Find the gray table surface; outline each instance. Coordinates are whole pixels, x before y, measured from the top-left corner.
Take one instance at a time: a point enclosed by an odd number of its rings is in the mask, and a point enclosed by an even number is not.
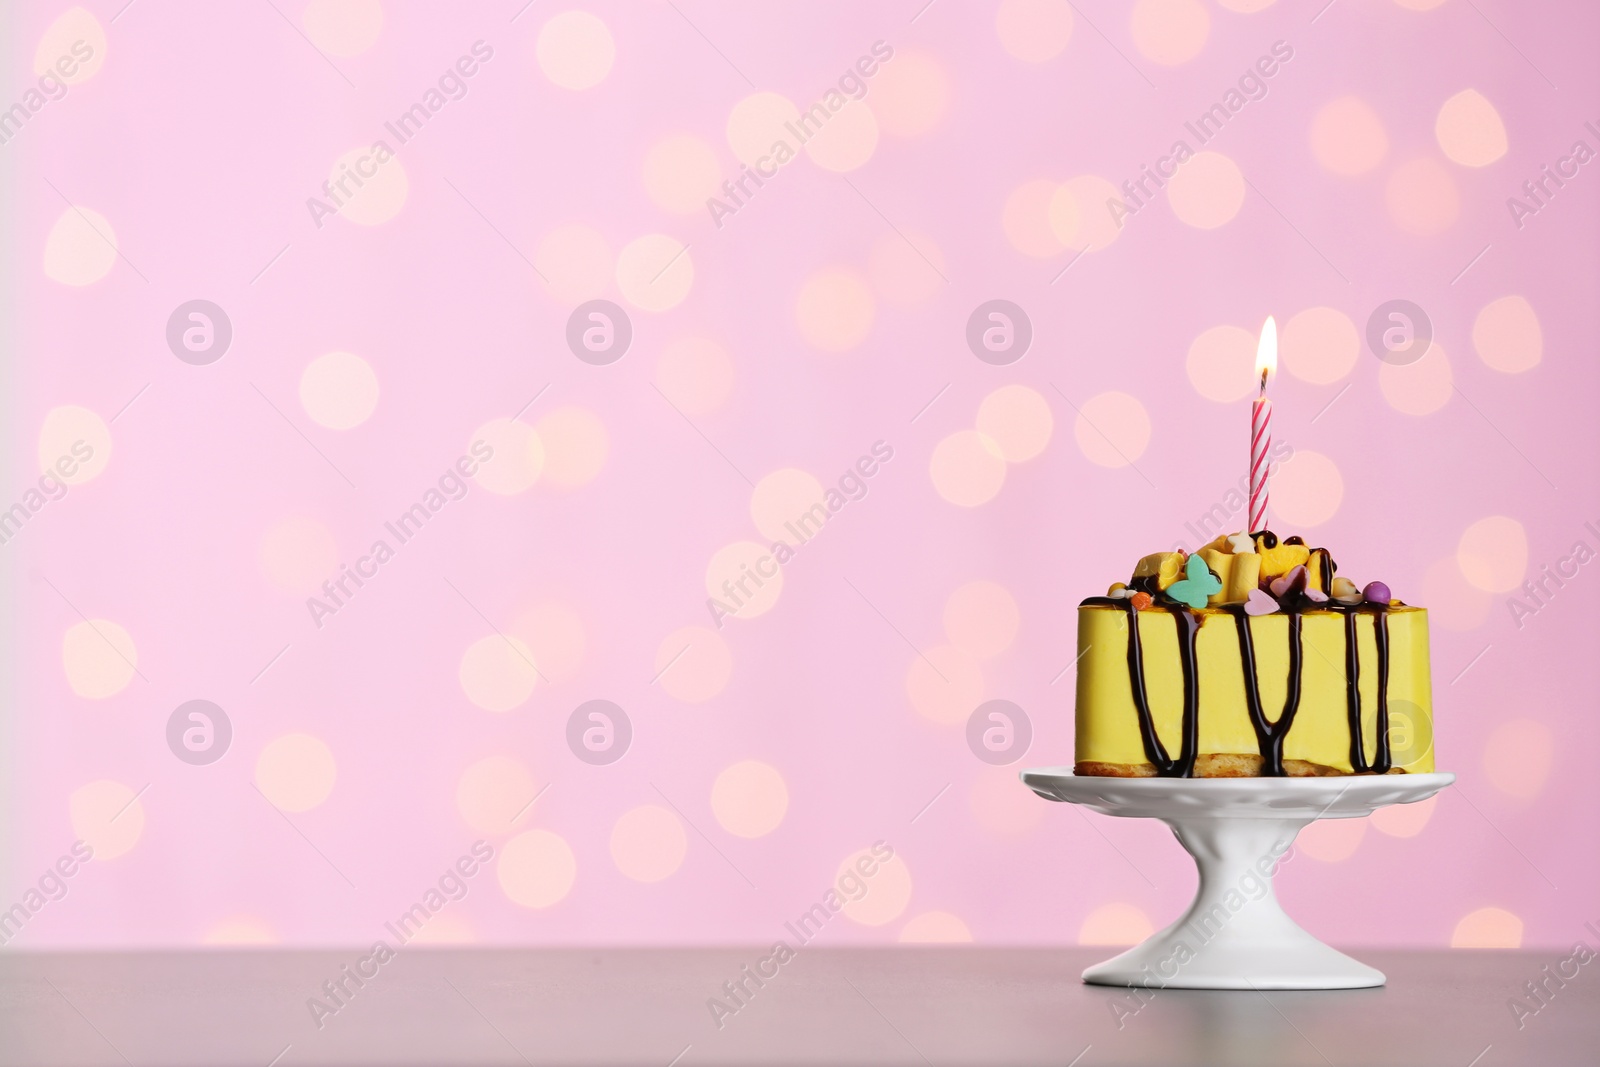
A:
[[[362,952],[238,951],[175,953],[0,953],[0,1065],[274,1065],[674,1064],[1076,1064],[1376,1065],[1491,1067],[1600,1063],[1600,958],[1586,965],[1520,1027],[1507,1002],[1566,952],[1357,952],[1390,976],[1387,988],[1337,992],[1230,993],[1163,990],[1139,1006],[1127,992],[1083,985],[1077,976],[1106,950],[942,947],[887,949],[804,948],[718,1028],[706,1002],[764,954],[757,948],[500,950],[404,949],[318,1027],[306,1002]]]

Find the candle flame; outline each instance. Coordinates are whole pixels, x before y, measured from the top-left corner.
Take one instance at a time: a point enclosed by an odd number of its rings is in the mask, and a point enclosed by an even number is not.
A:
[[[1255,366],[1256,371],[1260,377],[1263,390],[1268,378],[1276,373],[1277,361],[1277,330],[1274,318],[1269,315],[1260,333]]]

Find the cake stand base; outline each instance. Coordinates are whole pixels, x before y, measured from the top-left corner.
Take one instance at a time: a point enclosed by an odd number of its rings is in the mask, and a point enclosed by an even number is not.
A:
[[[1365,817],[1380,806],[1425,800],[1455,781],[1452,773],[1310,778],[1189,779],[1077,777],[1068,766],[1022,771],[1021,780],[1045,799],[1080,804],[1106,815],[1161,819],[1196,861],[1200,877],[1196,897],[1183,916],[1139,945],[1082,973],[1085,982],[1126,987],[1260,990],[1361,988],[1384,985],[1384,974],[1318,941],[1285,914],[1275,896],[1272,879],[1277,865],[1304,826],[1320,818]]]

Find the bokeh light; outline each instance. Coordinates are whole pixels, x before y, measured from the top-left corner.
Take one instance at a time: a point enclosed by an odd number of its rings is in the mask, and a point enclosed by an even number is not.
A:
[[[1516,949],[1521,947],[1524,927],[1521,919],[1512,912],[1496,907],[1483,907],[1463,916],[1457,923],[1451,935],[1450,947],[1462,949]]]
[[[566,897],[576,878],[576,860],[571,848],[564,838],[549,830],[533,828],[510,839],[500,848],[496,870],[498,881],[507,898],[521,906],[536,909],[550,907]]]
[[[1369,173],[1383,161],[1389,151],[1389,139],[1382,120],[1365,100],[1354,96],[1344,96],[1325,104],[1313,118],[1310,133],[1310,142],[1313,155],[1323,168],[1335,174],[1352,177]]]
[[[948,111],[952,91],[949,77],[940,61],[929,53],[911,48],[898,48],[893,61],[881,67],[874,80],[870,96],[871,106],[883,131],[892,136],[907,138],[923,135],[936,128]]]
[[[650,883],[661,881],[677,872],[683,864],[688,844],[686,832],[677,816],[667,808],[647,804],[630,809],[617,819],[610,836],[610,852],[617,869],[627,877],[639,882]]]
[[[689,215],[706,210],[707,199],[719,195],[723,175],[715,152],[710,144],[698,137],[687,134],[673,134],[661,138],[652,144],[645,154],[642,167],[642,179],[647,195],[654,204],[674,214]]]
[[[1167,183],[1167,202],[1180,221],[1200,229],[1215,229],[1232,220],[1239,213],[1245,198],[1246,186],[1242,171],[1232,159],[1215,151],[1201,151],[1179,168]]]
[[[367,420],[377,406],[380,390],[378,379],[370,364],[359,356],[335,350],[311,360],[303,370],[299,385],[299,394],[302,406],[313,421],[329,429],[344,430],[354,428]]]
[[[842,914],[853,921],[868,926],[881,926],[893,921],[906,911],[913,889],[911,876],[904,862],[897,853],[886,861],[878,859],[870,849],[862,849],[848,857],[839,865],[835,886],[850,871],[865,883],[865,889],[857,899],[851,900],[845,891],[840,894],[844,899]],[[872,875],[864,876],[860,864],[865,860],[871,862]]]
[[[908,697],[916,712],[933,722],[945,725],[963,723],[984,697],[982,672],[977,659],[972,653],[953,645],[935,645],[913,656],[908,666],[905,682]]]
[[[997,447],[1002,457],[1009,462],[1022,462],[1033,458],[1044,451],[1053,434],[1054,420],[1050,405],[1043,395],[1028,386],[1011,385],[1001,387],[988,395],[981,403],[977,414],[976,430]]]
[[[307,596],[317,592],[322,582],[333,576],[338,568],[338,552],[336,540],[326,525],[316,518],[305,516],[289,516],[275,522],[263,533],[259,543],[258,558],[268,581],[279,590],[298,596]]]
[[[813,347],[829,352],[844,352],[858,346],[870,332],[875,318],[875,302],[866,280],[855,270],[842,267],[820,269],[806,278],[796,297],[794,308],[795,321],[801,336]]]
[[[73,790],[68,799],[68,814],[73,833],[93,851],[93,860],[98,863],[114,859],[131,851],[141,838],[146,819],[145,811],[137,790],[121,782],[112,780],[95,780]]]
[[[1441,107],[1436,119],[1435,134],[1440,147],[1448,158],[1461,165],[1475,168],[1489,165],[1505,155],[1508,148],[1507,134],[1501,116],[1483,94],[1474,89],[1466,89],[1449,98]]]
[[[1120,468],[1136,463],[1150,443],[1152,426],[1148,413],[1142,403],[1128,394],[1113,391],[1095,395],[1080,405],[1074,427],[1075,440],[1080,450],[1089,461],[1099,466],[1110,468]]]
[[[1042,63],[1054,58],[1065,50],[1071,38],[1074,25],[1073,8],[1069,0],[1001,0],[996,13],[996,32],[1003,48],[1014,57],[1026,63]]]
[[[1536,720],[1520,718],[1500,723],[1489,734],[1482,753],[1482,763],[1485,776],[1497,790],[1520,801],[1532,800],[1545,788],[1552,768],[1557,740],[1548,726]]]
[[[379,0],[312,0],[302,11],[302,23],[308,37],[319,50],[336,57],[348,57],[358,55],[370,49],[377,40],[384,26],[384,14]]]
[[[1368,820],[1364,818],[1346,818],[1342,819],[1320,819],[1306,826],[1294,840],[1294,851],[1326,863],[1335,863],[1350,858],[1359,847],[1366,834]]]
[[[1254,368],[1258,336],[1243,328],[1233,325],[1220,325],[1205,330],[1190,344],[1185,365],[1189,381],[1203,397],[1221,403],[1234,403],[1256,392],[1260,383]]]
[[[338,217],[363,226],[377,226],[397,216],[409,197],[409,180],[405,168],[397,157],[369,146],[361,146],[347,151],[334,162],[327,179],[334,196],[323,190],[323,201],[327,206],[336,208]],[[326,225],[326,218],[318,220]],[[335,194],[340,202],[334,203]]]
[[[596,414],[584,408],[567,407],[558,409],[540,419],[534,429],[543,461],[541,477],[548,484],[565,488],[575,488],[592,482],[604,468],[609,450],[609,440],[605,426]]]
[[[467,699],[479,708],[498,713],[509,711],[523,704],[531,695],[539,680],[539,672],[531,649],[520,639],[510,635],[492,634],[480,638],[468,646],[461,659],[458,672],[460,686]]]
[[[794,468],[785,468],[766,475],[758,482],[751,495],[750,514],[758,530],[771,541],[794,545],[809,539],[830,517],[823,501],[824,490],[819,480],[807,472]]]
[[[934,910],[921,913],[907,920],[897,937],[899,942],[909,944],[969,943],[974,939],[966,923],[951,912]]]
[[[748,620],[764,614],[776,605],[784,585],[783,572],[769,546],[751,541],[739,541],[728,544],[715,552],[707,566],[705,577],[705,587],[708,597],[717,601],[732,615],[742,620]]]
[[[811,161],[828,172],[843,173],[858,169],[872,158],[879,140],[879,125],[873,110],[865,102],[853,99],[848,101],[809,137],[804,147]]]
[[[1438,341],[1433,341],[1421,358],[1406,364],[1383,362],[1378,369],[1379,390],[1392,408],[1405,414],[1420,416],[1431,414],[1447,405],[1454,391],[1454,376],[1448,355]]]
[[[1097,907],[1086,916],[1080,925],[1077,940],[1079,945],[1119,947],[1137,945],[1154,933],[1154,926],[1144,912],[1133,904],[1122,902],[1114,902]]]
[[[1402,164],[1391,174],[1386,185],[1385,200],[1391,219],[1401,230],[1419,236],[1435,236],[1450,228],[1460,216],[1460,196],[1454,178],[1438,161],[1430,157],[1422,157]]]
[[[1317,385],[1328,385],[1343,379],[1353,370],[1360,356],[1362,339],[1354,323],[1345,313],[1330,307],[1312,307],[1295,314],[1283,326],[1280,342],[1280,351],[1285,369],[1296,378]]]
[[[985,660],[994,658],[1011,646],[1020,628],[1020,612],[1015,599],[1006,588],[992,581],[977,580],[966,583],[957,588],[946,601],[943,612],[943,622],[946,636],[952,644],[978,658]]]
[[[1306,449],[1296,450],[1291,460],[1280,465],[1274,472],[1270,488],[1269,510],[1288,528],[1308,528],[1324,524],[1337,513],[1344,495],[1344,481],[1338,466],[1328,456]]]
[[[1543,335],[1538,316],[1526,298],[1519,295],[1509,295],[1495,300],[1481,309],[1475,319],[1472,331],[1474,349],[1485,364],[1495,370],[1509,374],[1522,373],[1538,365],[1542,358]]]
[[[690,336],[677,339],[664,347],[656,368],[656,385],[672,404],[688,415],[699,415],[715,411],[725,403],[733,391],[736,373],[734,363],[725,349],[715,341],[702,337]]]
[[[66,285],[77,287],[87,286],[107,276],[118,259],[118,247],[116,235],[110,223],[99,213],[80,205],[73,205],[63,211],[47,235],[43,252],[43,271],[48,278]]]
[[[529,810],[529,806],[539,792],[539,788],[528,768],[519,760],[506,755],[493,755],[480,760],[468,766],[462,773],[456,789],[456,805],[461,817],[472,830],[490,836],[508,835],[513,829],[515,822]]]
[[[122,626],[107,619],[85,619],[70,626],[63,636],[61,653],[62,663],[69,686],[76,695],[90,699],[106,699],[124,690],[137,674],[138,655],[132,638]]]
[[[1136,0],[1131,14],[1130,27],[1135,46],[1146,58],[1166,66],[1180,65],[1195,57],[1203,49],[1209,35],[1210,15],[1200,0]]]
[[[756,760],[743,760],[728,767],[718,774],[712,786],[710,802],[713,813],[719,824],[730,833],[746,838],[757,838],[772,833],[782,822],[789,806],[789,791],[784,778],[778,770],[767,763]]]
[[[992,499],[1003,486],[1006,474],[1006,462],[998,444],[977,430],[962,430],[947,436],[935,446],[929,461],[929,473],[936,491],[946,501],[964,507],[976,507]]]
[[[533,428],[524,422],[500,417],[480,427],[473,433],[466,453],[479,460],[474,476],[476,484],[497,495],[512,495],[525,491],[538,481],[544,466],[543,446]],[[482,447],[476,452],[471,447],[480,444],[493,452],[488,459],[481,459]]]
[[[254,772],[255,785],[269,802],[281,810],[294,813],[310,810],[320,805],[332,794],[337,778],[337,764],[332,751],[324,741],[309,734],[297,732],[280,736],[267,743],[258,755]]]
[[[635,307],[652,312],[665,311],[680,304],[688,295],[696,276],[691,252],[678,239],[659,234],[650,234],[638,238],[624,246],[618,256],[616,266],[616,281],[623,296]]]
[[[658,646],[653,668],[658,676],[653,680],[675,699],[689,703],[701,703],[714,697],[725,689],[732,675],[733,661],[729,646],[715,630],[701,626],[687,626],[669,633]]]
[[[112,439],[109,425],[95,412],[77,405],[65,405],[48,410],[42,422],[38,439],[37,457],[40,471],[50,470],[58,480],[70,486],[83,484],[95,478],[105,470],[112,456]]]
[[[537,41],[536,52],[539,67],[551,81],[562,88],[576,91],[591,88],[604,80],[611,70],[616,53],[615,44],[606,23],[593,14],[583,11],[569,11],[554,16],[543,25]]]
[[[1516,589],[1522,583],[1528,568],[1529,549],[1526,530],[1518,520],[1502,515],[1492,515],[1474,522],[1464,530],[1459,540],[1456,557],[1462,573],[1471,584],[1487,592],[1506,593]]]

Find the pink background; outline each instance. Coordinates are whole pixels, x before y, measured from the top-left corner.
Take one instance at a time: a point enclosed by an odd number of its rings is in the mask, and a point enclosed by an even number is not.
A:
[[[616,54],[592,88],[563,89],[538,61],[551,4],[383,5],[381,29],[353,55],[336,55],[304,3],[91,2],[105,63],[0,148],[9,181],[9,506],[34,482],[48,413],[78,405],[109,426],[110,461],[0,547],[10,586],[4,907],[79,838],[107,844],[11,944],[15,947],[368,943],[480,837],[529,864],[481,873],[431,924],[431,937],[488,944],[767,942],[823,893],[846,856],[882,838],[898,853],[856,921],[834,919],[822,937],[841,944],[967,933],[980,944],[1116,940],[1171,919],[1192,889],[1192,867],[1159,824],[1107,820],[1036,800],[1014,781],[1018,768],[1071,762],[1074,606],[1175,540],[1244,473],[1248,401],[1204,396],[1240,380],[1188,357],[1202,333],[1327,306],[1363,333],[1374,307],[1400,297],[1426,309],[1452,384],[1424,415],[1430,378],[1383,381],[1367,348],[1327,385],[1284,372],[1273,385],[1277,439],[1326,458],[1284,471],[1284,507],[1276,529],[1329,546],[1345,573],[1433,609],[1438,764],[1461,778],[1425,818],[1314,828],[1280,880],[1287,907],[1317,935],[1348,944],[1570,944],[1597,915],[1595,588],[1588,566],[1519,629],[1500,588],[1557,562],[1600,516],[1595,481],[1596,188],[1588,166],[1519,230],[1505,202],[1598,121],[1592,6],[1451,0],[1422,12],[1386,0],[1138,6],[1169,29],[1196,7],[1208,16],[1197,55],[1169,63],[1122,3],[1084,0],[1065,46],[1031,63],[1011,35],[992,4],[593,4]],[[718,230],[703,208],[677,214],[651,196],[645,160],[664,137],[689,135],[737,174],[725,127],[753,86],[807,106],[878,39],[896,49],[864,98],[881,133],[869,156],[842,174],[800,157]],[[1238,210],[1215,228],[1189,225],[1162,196],[1077,262],[1024,191],[1029,182],[1134,176],[1279,39],[1296,54],[1211,144],[1247,180]],[[493,421],[539,396],[520,421],[547,435],[547,475],[584,458],[561,426],[603,426],[605,459],[596,476],[501,495],[474,484],[319,630],[292,575],[354,560]],[[756,540],[751,483],[793,467],[828,485],[881,438],[895,456],[792,562],[771,610],[710,629],[704,576],[719,549]],[[399,155],[408,190],[392,219],[313,225],[306,204],[339,156],[371,141],[480,38],[495,56]],[[936,448],[974,425],[986,396],[1013,384],[1029,387],[1051,411],[1049,439],[980,504],[958,504]],[[596,296],[627,307],[635,339],[619,363],[587,366],[563,342],[574,300],[531,270],[550,234],[577,223],[604,238]],[[525,641],[550,678],[505,712],[480,707],[461,680],[469,647],[553,602],[570,655]],[[332,350],[358,354],[380,386],[371,415],[346,430],[324,426],[300,400],[307,365]],[[689,245],[693,284],[675,306],[651,311],[609,274],[621,249],[648,233]],[[781,823],[755,838],[729,832],[739,808],[712,802],[717,775],[746,759],[775,769],[788,794]],[[1378,119],[1386,145],[1360,174],[1337,173],[1312,150],[1319,113],[1353,95]],[[1503,121],[1509,149],[1482,167],[1461,165],[1434,130],[1446,100],[1476,88]],[[1479,311],[1508,295],[1525,298],[1543,339],[1537,366],[1507,374],[1473,344]],[[988,767],[967,749],[963,709],[990,698],[1016,701],[1032,719],[1032,748],[1011,767]],[[996,297],[1025,307],[1036,334],[1027,356],[1005,367],[978,361],[962,336],[971,310]],[[510,784],[549,788],[513,825],[476,829],[457,799],[468,768],[492,756]],[[219,703],[234,725],[231,749],[209,767],[180,763],[163,735],[173,708],[198,697]],[[163,333],[174,307],[199,297],[225,308],[235,336],[221,361],[194,367],[173,357]],[[627,709],[633,747],[609,767],[580,763],[564,741],[571,710],[598,697]],[[827,270],[872,308],[870,328],[844,351],[823,351],[803,291]],[[66,648],[83,617],[115,623],[135,645],[138,672],[103,697],[81,696],[73,674],[116,678],[120,656]],[[667,381],[661,360],[685,337],[715,342],[733,367],[726,397]],[[121,257],[92,279],[93,241],[48,268],[47,244],[72,205],[92,210],[112,228]],[[60,3],[10,7],[8,100],[20,99]],[[974,580],[1002,587],[1021,621],[1009,643],[982,621],[947,633],[947,601]],[[1147,444],[1122,411],[1105,429],[1136,464],[1106,467],[1091,398],[1124,393],[1149,415]],[[303,733],[333,755],[333,787],[293,794],[307,757],[268,758],[275,739]],[[956,695],[913,700],[924,654],[943,666]],[[139,800],[112,824],[104,785],[117,782]],[[1489,517],[1487,573],[1462,535]],[[359,31],[375,4],[321,4]],[[512,897],[565,881],[571,884],[533,908]],[[930,280],[906,239],[941,267]],[[307,538],[274,541],[286,519]]]

